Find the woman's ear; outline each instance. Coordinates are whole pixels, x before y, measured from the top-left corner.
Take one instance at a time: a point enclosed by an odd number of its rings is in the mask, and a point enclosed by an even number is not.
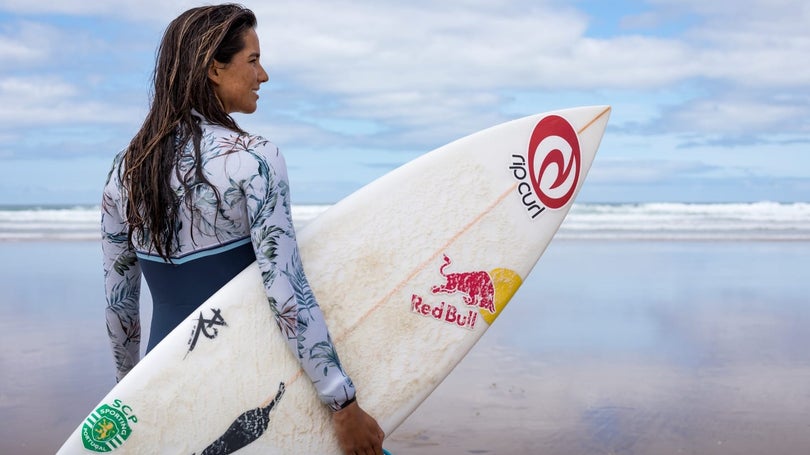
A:
[[[220,63],[215,60],[213,60],[208,70],[208,77],[214,84],[219,85],[221,77],[221,71],[226,66]]]

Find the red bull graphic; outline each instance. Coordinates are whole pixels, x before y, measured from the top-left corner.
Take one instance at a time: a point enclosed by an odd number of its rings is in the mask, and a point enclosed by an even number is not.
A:
[[[464,303],[469,306],[475,306],[487,310],[491,313],[495,314],[494,299],[494,284],[489,274],[484,271],[456,273],[445,274],[445,269],[452,263],[447,255],[444,255],[444,263],[440,268],[440,272],[445,278],[447,282],[441,285],[435,286],[431,290],[433,294],[443,293],[448,294],[458,293],[462,295]]]
[[[510,170],[514,178],[519,182],[516,190],[529,215],[534,219],[546,209],[559,209],[565,206],[573,197],[580,179],[581,167],[581,154],[577,133],[568,121],[561,116],[550,115],[540,120],[533,131],[525,154],[513,154]]]
[[[411,312],[463,328],[474,330],[478,321],[483,319],[488,324],[492,323],[523,281],[518,274],[508,269],[498,268],[490,272],[480,271],[447,273],[446,269],[453,263],[446,253],[443,257],[443,262],[439,269],[439,273],[444,279],[443,283],[435,285],[430,288],[431,296],[447,295],[464,304],[467,308],[457,306],[450,301],[429,301],[430,297],[413,294],[411,300]]]

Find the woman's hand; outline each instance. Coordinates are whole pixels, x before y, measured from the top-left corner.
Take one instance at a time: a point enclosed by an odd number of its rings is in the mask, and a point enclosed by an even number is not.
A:
[[[340,448],[346,455],[383,455],[382,443],[385,435],[374,418],[361,409],[356,401],[339,411],[333,413],[332,419]]]

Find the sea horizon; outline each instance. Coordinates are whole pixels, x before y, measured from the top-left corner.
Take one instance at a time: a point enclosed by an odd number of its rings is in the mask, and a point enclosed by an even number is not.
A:
[[[749,202],[643,202],[575,203],[560,228],[556,238],[586,240],[722,240],[745,241],[810,241],[810,202],[778,202],[765,200]],[[99,239],[100,208],[98,204],[0,204],[0,242],[49,240],[62,241]],[[316,204],[293,204],[293,220],[298,230],[334,205],[333,203]]]

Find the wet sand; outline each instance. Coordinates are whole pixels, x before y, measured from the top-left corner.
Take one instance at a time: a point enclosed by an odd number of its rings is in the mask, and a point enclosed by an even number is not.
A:
[[[810,279],[810,242],[698,242],[558,241],[554,243],[500,318],[445,382],[385,442],[393,454],[791,454],[810,453]],[[51,454],[112,385],[112,363],[103,326],[103,305],[98,246],[92,242],[40,242],[32,243],[0,243],[0,439],[0,454]]]

